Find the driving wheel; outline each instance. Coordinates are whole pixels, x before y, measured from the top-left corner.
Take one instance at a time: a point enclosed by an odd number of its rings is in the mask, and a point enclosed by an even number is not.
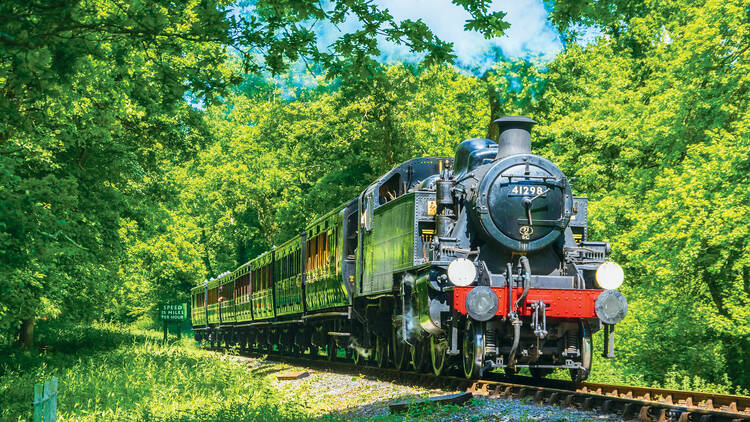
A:
[[[435,336],[430,336],[430,349],[432,368],[435,375],[439,376],[444,375],[449,365],[447,363],[448,358],[447,351],[448,346],[446,340],[443,338],[439,338]]]
[[[481,323],[468,320],[464,332],[462,347],[462,360],[465,379],[477,379],[480,375],[481,369],[484,362],[484,331]]]

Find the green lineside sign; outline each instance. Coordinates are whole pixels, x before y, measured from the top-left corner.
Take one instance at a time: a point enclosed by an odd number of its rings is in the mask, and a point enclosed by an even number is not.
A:
[[[186,320],[188,312],[187,303],[181,303],[179,304],[167,304],[161,305],[160,310],[160,316],[161,320],[166,321],[179,321]]]

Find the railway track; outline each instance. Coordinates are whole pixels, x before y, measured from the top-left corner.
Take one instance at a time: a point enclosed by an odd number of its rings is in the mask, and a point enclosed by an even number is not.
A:
[[[363,374],[384,381],[457,391],[466,391],[491,397],[516,398],[528,398],[539,404],[556,405],[600,412],[604,414],[616,414],[624,420],[694,422],[731,422],[750,421],[750,397],[664,389],[592,383],[587,382],[576,384],[568,381],[517,376],[508,379],[500,374],[490,373],[484,380],[470,380],[453,376],[436,376],[432,374],[362,365],[358,366],[342,360],[329,361],[323,357],[315,360],[308,355],[296,356],[273,353],[269,355],[272,359],[296,365],[328,370]],[[266,356],[267,352],[243,351],[244,356]],[[224,350],[219,347],[211,350]]]

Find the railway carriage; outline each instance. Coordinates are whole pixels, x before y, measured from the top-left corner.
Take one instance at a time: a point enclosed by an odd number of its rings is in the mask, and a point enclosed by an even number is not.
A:
[[[543,376],[557,368],[568,368],[574,381],[586,379],[592,367],[591,333],[605,329],[604,356],[614,357],[614,325],[623,319],[628,308],[624,296],[616,290],[625,278],[620,266],[608,260],[609,244],[587,239],[587,198],[573,195],[568,178],[551,162],[530,152],[531,118],[507,117],[496,120],[500,134],[498,141],[472,139],[461,142],[453,159],[442,157],[415,158],[399,165],[370,185],[356,198],[312,222],[300,234],[236,269],[192,289],[192,321],[197,340],[292,353],[309,352],[316,356],[323,349],[330,360],[342,349],[358,363],[368,359],[380,366],[411,367],[418,371],[431,370],[440,375],[454,367],[472,379],[493,368],[504,368],[509,375],[526,366],[534,376]]]

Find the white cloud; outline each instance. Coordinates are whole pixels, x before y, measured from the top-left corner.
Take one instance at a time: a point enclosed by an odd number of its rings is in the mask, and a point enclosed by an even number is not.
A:
[[[492,50],[500,49],[505,57],[551,61],[563,47],[558,33],[547,21],[548,14],[543,5],[542,0],[524,0],[514,1],[494,0],[490,10],[506,12],[505,19],[511,26],[502,37],[487,40],[478,32],[464,30],[465,21],[471,17],[462,7],[454,5],[448,0],[375,0],[379,7],[388,9],[397,21],[408,19],[415,20],[421,18],[442,41],[453,42],[458,65],[465,68],[484,69],[488,68],[494,60]],[[385,62],[416,62],[421,58],[416,56],[405,47],[382,40],[379,45],[382,52],[381,60]],[[317,32],[322,46],[327,46],[334,42],[340,35],[357,29],[360,24],[351,18],[336,28],[329,24],[319,25]]]
[[[504,36],[487,40],[478,32],[464,30],[465,21],[471,17],[462,7],[454,5],[448,0],[414,0],[410,1],[388,0],[377,0],[378,4],[388,9],[397,20],[422,18],[440,39],[453,43],[458,63],[471,64],[482,60],[493,47],[499,47],[507,57],[516,58],[542,57],[550,60],[561,50],[562,46],[557,31],[547,23],[547,12],[544,8],[541,0],[530,0],[510,1],[494,0],[491,7],[491,11],[502,11],[506,13],[505,20],[511,24]]]
[[[506,57],[513,59],[531,59],[544,62],[552,60],[563,48],[559,33],[547,22],[548,14],[541,0],[494,0],[489,8],[493,11],[502,11],[506,13],[505,20],[510,23],[510,27],[502,37],[487,40],[478,32],[464,30],[464,23],[471,17],[462,7],[454,5],[448,0],[375,0],[375,4],[381,8],[387,8],[397,21],[408,19],[416,20],[421,18],[436,35],[444,41],[453,43],[456,56],[456,64],[465,69],[480,72],[489,68],[496,60],[498,49]],[[328,22],[318,22],[314,27],[320,48],[327,48],[345,33],[350,33],[360,28],[361,24],[355,18],[351,18],[335,26]],[[380,60],[385,63],[402,62],[418,62],[422,57],[411,52],[405,47],[380,39],[379,46],[381,53]],[[231,14],[250,13],[253,7],[252,2],[232,9]]]

